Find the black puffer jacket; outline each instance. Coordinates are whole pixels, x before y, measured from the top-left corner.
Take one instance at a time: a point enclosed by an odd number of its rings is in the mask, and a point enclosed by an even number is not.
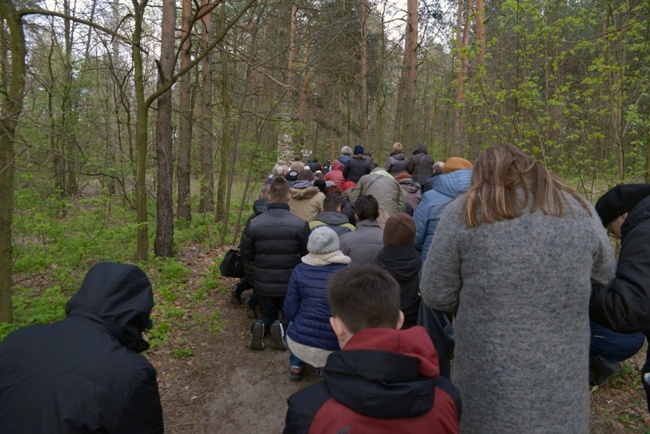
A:
[[[407,171],[411,174],[413,179],[423,186],[432,175],[434,162],[432,158],[428,153],[424,144],[418,144],[408,162]]]
[[[408,245],[402,246],[391,245],[384,246],[377,256],[376,263],[390,273],[397,281],[400,285],[400,308],[404,314],[405,320],[402,328],[405,329],[416,325],[417,316],[420,302],[419,291],[419,272],[422,265],[420,255],[413,246]]]
[[[365,159],[363,155],[356,155],[350,159],[343,169],[343,174],[346,180],[351,181],[357,183],[361,177],[371,172],[370,163]]]
[[[307,254],[307,243],[310,231],[308,224],[290,212],[288,204],[284,203],[271,203],[264,212],[249,223],[243,233],[241,244],[241,254],[246,264],[254,264],[255,290],[257,294],[272,297],[284,297],[293,267],[301,262],[301,257]]]
[[[633,333],[650,330],[650,196],[642,200],[630,211],[621,228],[621,249],[615,278],[608,287],[593,285],[590,309],[591,320],[603,326],[616,331],[628,333]]]
[[[112,263],[98,263],[88,272],[80,289],[66,305],[67,318],[52,324],[22,328],[10,334],[0,346],[0,433],[163,433],[162,411],[156,378],[156,371],[146,359],[137,353],[149,347],[140,333],[151,325],[150,314],[153,304],[151,285],[143,271],[132,265]]]
[[[256,217],[263,213],[271,202],[267,199],[259,199],[254,202],[253,207],[254,213],[249,216],[246,222],[246,228],[251,221]],[[253,263],[243,258],[246,281],[251,287],[255,287],[255,282],[254,263]],[[245,231],[244,231],[240,240],[240,244],[239,248],[241,249],[241,241],[243,241]]]

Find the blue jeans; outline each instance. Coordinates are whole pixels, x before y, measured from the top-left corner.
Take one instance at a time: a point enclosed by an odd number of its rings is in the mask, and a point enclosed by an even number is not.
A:
[[[297,367],[304,368],[305,363],[291,352],[290,348],[287,345],[287,349],[289,349],[289,362],[290,368],[293,367]],[[289,331],[292,325],[292,322],[290,322],[286,332],[285,335],[285,345],[286,343],[286,336],[288,336]]]
[[[621,362],[635,355],[643,345],[645,338],[644,333],[628,334],[618,333],[591,322],[590,359],[599,355],[612,362]]]

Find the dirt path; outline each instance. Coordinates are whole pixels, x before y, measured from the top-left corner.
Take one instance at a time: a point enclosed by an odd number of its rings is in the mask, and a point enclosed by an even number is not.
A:
[[[194,349],[195,357],[179,359],[173,357],[170,350],[162,349],[151,354],[149,358],[158,370],[158,377],[164,410],[166,433],[281,433],[284,426],[287,398],[300,388],[315,382],[317,378],[313,370],[307,371],[304,379],[299,384],[288,379],[288,352],[273,350],[269,346],[263,351],[253,351],[248,348],[250,319],[246,318],[244,309],[232,306],[224,300],[225,296],[220,295],[219,305],[225,323],[220,334],[206,333],[188,333],[186,345]]]

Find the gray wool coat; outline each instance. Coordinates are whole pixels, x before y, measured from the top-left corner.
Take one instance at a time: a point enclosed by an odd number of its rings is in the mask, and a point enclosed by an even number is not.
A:
[[[454,323],[456,340],[453,381],[460,391],[463,402],[461,433],[588,433],[590,412],[588,374],[590,278],[604,284],[614,277],[615,261],[607,235],[594,209],[590,207],[591,215],[572,197],[565,200],[573,207],[562,217],[545,216],[541,211],[525,212],[520,218],[468,228],[461,212],[468,195],[464,194],[449,205],[439,224],[424,266],[421,284],[421,293],[426,304],[440,310],[458,313]]]

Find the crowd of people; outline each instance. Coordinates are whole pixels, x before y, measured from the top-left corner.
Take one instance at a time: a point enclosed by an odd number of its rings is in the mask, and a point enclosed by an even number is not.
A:
[[[422,144],[408,158],[401,143],[395,143],[385,165],[379,167],[361,146],[343,148],[334,163],[296,160],[289,164],[277,164],[263,188],[243,231],[240,247],[245,273],[229,294],[232,304],[244,304],[251,319],[249,349],[288,350],[287,370],[290,381],[301,381],[310,365],[320,380],[289,397],[285,433],[350,432],[450,433],[589,432],[589,385],[601,385],[620,371],[620,362],[637,353],[650,333],[650,184],[620,184],[601,196],[595,206],[514,145],[489,147],[473,163],[458,156],[436,163]],[[90,269],[81,287],[66,306],[67,318],[54,324],[24,328],[11,333],[0,346],[0,432],[162,432],[162,411],[153,367],[139,353],[148,347],[141,333],[151,326],[152,290],[146,275],[136,266],[101,262]],[[453,369],[448,361],[440,362],[433,338],[420,325],[422,312],[432,308],[453,322],[455,343]],[[640,376],[650,407],[650,350]],[[622,241],[617,265],[608,233]],[[243,292],[253,289],[243,302]]]

